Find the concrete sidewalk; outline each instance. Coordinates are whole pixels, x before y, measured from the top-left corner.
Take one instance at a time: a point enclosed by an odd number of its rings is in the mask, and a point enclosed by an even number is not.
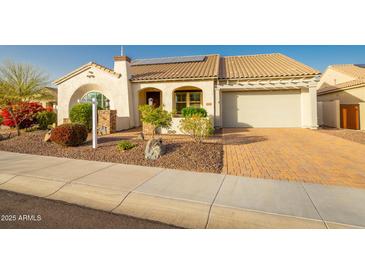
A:
[[[94,208],[189,228],[350,228],[365,227],[365,190],[345,187],[295,182],[267,180],[207,173],[202,173],[147,167],[99,162],[4,152],[0,152],[0,189],[38,196]]]

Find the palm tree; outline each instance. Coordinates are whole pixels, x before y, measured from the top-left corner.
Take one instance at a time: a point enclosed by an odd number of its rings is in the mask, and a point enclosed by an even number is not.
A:
[[[19,126],[20,122],[16,120],[14,113],[14,105],[21,102],[27,102],[34,100],[48,99],[50,95],[45,90],[45,88],[49,82],[47,75],[33,66],[28,64],[15,63],[10,61],[5,61],[0,67],[0,108],[7,109],[14,122],[17,132],[18,137],[20,134]]]

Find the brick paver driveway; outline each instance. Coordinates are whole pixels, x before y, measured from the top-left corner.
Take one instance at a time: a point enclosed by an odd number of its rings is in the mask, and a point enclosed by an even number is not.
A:
[[[254,177],[290,180],[361,187],[365,187],[365,145],[313,130],[307,129],[244,129],[223,129],[224,155],[224,165],[223,172],[228,174]]]

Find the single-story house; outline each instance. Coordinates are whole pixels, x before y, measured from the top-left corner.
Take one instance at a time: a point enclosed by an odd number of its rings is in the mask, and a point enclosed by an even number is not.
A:
[[[45,87],[44,90],[44,94],[47,95],[47,98],[43,98],[39,100],[38,100],[42,105],[44,107],[52,107],[57,104],[57,88],[51,87]]]
[[[365,65],[347,64],[330,65],[322,76],[318,85],[318,104],[319,124],[339,128],[358,129],[365,130]]]
[[[172,132],[178,132],[179,116],[183,107],[204,107],[211,118],[216,128],[225,127],[290,127],[317,128],[317,104],[316,89],[320,72],[281,53],[244,56],[221,56],[217,54],[210,55],[141,59],[132,60],[126,56],[114,56],[114,70],[92,62],[84,65],[53,82],[58,86],[58,124],[62,123],[68,119],[70,107],[81,101],[89,101],[92,97],[96,97],[100,106],[116,110],[116,129],[121,130],[141,126],[138,105],[152,103],[169,111],[176,111],[176,116],[173,120]]]

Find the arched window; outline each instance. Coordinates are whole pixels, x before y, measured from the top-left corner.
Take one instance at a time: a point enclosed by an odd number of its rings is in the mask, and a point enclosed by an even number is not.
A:
[[[97,91],[92,91],[90,92],[89,92],[82,97],[80,101],[83,102],[91,102],[92,100],[92,98],[96,98],[99,107],[103,109],[109,109],[110,105],[110,100],[105,96],[101,93]]]
[[[202,92],[199,90],[177,90],[179,91],[175,91],[175,109],[177,113],[177,114],[181,114],[182,109],[186,107],[192,107],[197,108],[202,107]]]

